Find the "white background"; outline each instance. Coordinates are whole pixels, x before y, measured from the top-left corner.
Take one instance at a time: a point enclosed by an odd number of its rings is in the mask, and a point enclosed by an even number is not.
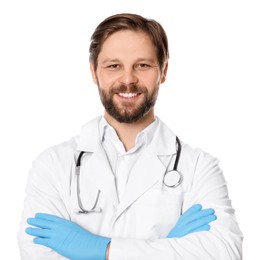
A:
[[[169,71],[166,83],[162,85],[155,113],[184,141],[195,147],[199,147],[220,159],[228,185],[229,191],[239,224],[244,235],[244,259],[258,259],[261,255],[260,251],[262,182],[261,125],[262,97],[261,93],[262,81],[262,10],[260,1],[205,0],[177,1],[162,0],[156,1],[149,0],[73,1],[47,0],[17,1],[0,1],[0,132],[0,149],[1,175],[0,190],[1,258],[12,259],[19,259],[16,236],[23,204],[27,176],[33,159],[46,148],[66,140],[78,133],[82,125],[103,112],[96,88],[92,83],[89,71],[88,55],[89,39],[96,25],[109,15],[120,12],[134,12],[159,21],[164,27],[169,37],[170,51]]]

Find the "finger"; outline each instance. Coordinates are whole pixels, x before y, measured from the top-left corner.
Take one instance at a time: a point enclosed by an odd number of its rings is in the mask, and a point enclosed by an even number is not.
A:
[[[40,219],[36,218],[28,218],[27,221],[27,223],[33,226],[35,226],[40,228],[51,229],[52,227],[52,223],[54,223],[49,221],[49,220]]]
[[[182,214],[183,218],[184,218],[193,214],[197,212],[201,211],[202,207],[202,205],[198,204],[194,204],[193,206],[188,209]]]
[[[198,232],[205,231],[209,231],[211,227],[210,226],[209,224],[205,225],[204,225],[197,228],[191,231],[192,232]]]
[[[201,224],[203,223],[195,223],[194,226],[191,222],[191,225],[186,226],[183,230],[183,233],[181,233],[181,236],[185,236],[186,235],[194,232],[209,231],[210,229],[210,225],[208,223],[210,222],[206,223],[202,225]]]
[[[53,222],[57,222],[62,220],[64,219],[57,216],[45,213],[36,213],[35,218],[38,219],[47,220]]]
[[[186,216],[186,218],[184,218],[185,222],[189,223],[193,221],[197,220],[210,215],[214,215],[215,211],[212,209],[202,209],[201,211],[195,212],[190,215]]]
[[[209,224],[211,222],[215,221],[217,219],[216,215],[209,215],[198,219],[193,222],[192,222],[195,228],[200,227],[204,225]]]
[[[28,227],[30,228],[26,228],[26,230],[25,230],[28,235],[39,237],[44,238],[49,238],[50,236],[50,231],[46,229],[32,228]]]
[[[50,241],[49,243],[50,239],[49,238],[45,238],[37,237],[33,239],[33,242],[36,244],[42,245],[48,247],[49,247]]]

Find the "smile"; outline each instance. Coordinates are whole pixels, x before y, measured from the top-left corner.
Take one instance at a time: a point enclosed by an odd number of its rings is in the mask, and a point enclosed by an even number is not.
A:
[[[139,93],[118,93],[119,96],[126,98],[131,98],[135,97],[139,95]]]

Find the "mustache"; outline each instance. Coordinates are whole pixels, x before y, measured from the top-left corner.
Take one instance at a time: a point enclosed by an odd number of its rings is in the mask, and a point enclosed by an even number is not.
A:
[[[146,92],[146,88],[139,87],[138,85],[134,84],[130,85],[121,85],[112,89],[111,91],[113,94],[120,93],[142,93]]]

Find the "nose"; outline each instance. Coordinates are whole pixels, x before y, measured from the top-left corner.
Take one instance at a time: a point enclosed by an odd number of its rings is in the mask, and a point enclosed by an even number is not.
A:
[[[122,72],[122,74],[119,79],[119,82],[124,85],[129,86],[127,85],[137,84],[138,82],[138,78],[136,74],[136,70],[135,72],[134,68],[125,68]]]

